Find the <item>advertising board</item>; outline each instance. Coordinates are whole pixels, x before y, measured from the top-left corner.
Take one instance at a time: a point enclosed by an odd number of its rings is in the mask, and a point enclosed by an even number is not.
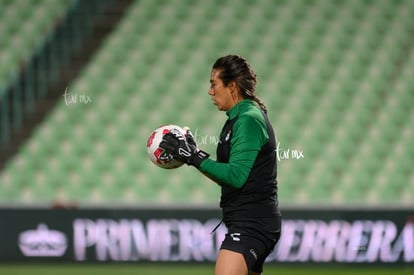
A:
[[[0,258],[0,262],[23,261],[106,262],[214,262],[227,228],[222,224],[214,233],[210,233],[220,221],[222,215],[218,209],[168,209],[0,209]],[[414,211],[404,210],[283,210],[282,238],[266,261],[284,263],[361,263],[414,264]]]

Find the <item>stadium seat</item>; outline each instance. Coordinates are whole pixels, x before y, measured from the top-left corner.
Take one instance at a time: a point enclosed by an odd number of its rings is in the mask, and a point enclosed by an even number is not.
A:
[[[0,174],[0,198],[15,201],[49,203],[58,200],[81,203],[194,203],[217,204],[221,189],[189,166],[169,171],[158,168],[148,161],[145,145],[148,137],[154,128],[167,123],[190,126],[197,136],[200,147],[214,155],[218,135],[226,118],[225,113],[217,111],[207,95],[211,65],[218,56],[230,53],[241,53],[256,67],[259,81],[257,93],[266,103],[282,150],[303,150],[304,158],[296,159],[291,156],[278,162],[279,194],[282,205],[297,204],[388,204],[409,203],[414,199],[414,178],[411,166],[414,159],[413,129],[414,115],[412,110],[414,54],[409,46],[411,27],[414,21],[414,4],[409,1],[244,1],[242,6],[235,0],[220,1],[220,11],[207,1],[188,2],[181,0],[163,2],[146,0],[134,2],[76,80],[67,86],[72,93],[87,93],[94,100],[89,104],[68,106],[62,99],[20,151],[17,158],[11,160]],[[26,34],[12,39],[19,47],[14,52],[11,45],[0,38],[0,48],[8,52],[0,68],[0,77],[6,78],[22,56],[34,50],[37,39],[68,6],[70,2],[45,1],[17,1],[0,7],[1,37],[11,38],[21,28],[27,29]],[[21,22],[21,18],[29,17],[33,8],[42,18],[33,19],[33,27]],[[3,19],[6,10],[22,17]]]
[[[71,0],[59,1],[50,1],[46,0],[36,1],[25,1],[17,0],[15,1],[2,1],[2,5],[0,9],[1,14],[0,19],[1,32],[0,39],[0,49],[3,54],[0,66],[0,82],[10,84],[13,77],[17,75],[21,65],[28,61],[39,45],[40,45],[46,40],[53,25],[58,19],[63,17],[65,10],[70,6]]]

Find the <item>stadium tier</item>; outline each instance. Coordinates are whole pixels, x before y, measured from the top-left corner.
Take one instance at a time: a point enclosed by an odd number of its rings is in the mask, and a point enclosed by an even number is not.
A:
[[[219,188],[194,169],[186,166],[173,170],[163,170],[152,164],[146,156],[146,142],[152,130],[161,125],[171,123],[192,128],[200,147],[214,155],[218,135],[226,118],[225,113],[217,111],[207,95],[211,65],[221,54],[236,53],[245,56],[256,69],[259,79],[257,94],[267,103],[270,118],[276,130],[278,141],[279,196],[282,204],[411,204],[414,200],[414,107],[414,50],[414,2],[409,0],[383,1],[342,0],[246,1],[233,0],[211,1],[164,1],[138,0],[131,5],[121,21],[95,54],[80,76],[68,85],[57,105],[0,173],[0,203],[51,203],[55,202],[87,204],[196,203],[216,204],[219,199]],[[53,8],[58,14],[65,5],[60,1],[15,1],[0,9],[1,14],[12,12],[12,4],[20,7],[17,12],[29,15],[36,5],[35,14],[48,14],[39,7]],[[39,30],[52,23],[45,16],[29,25],[22,20],[0,16],[0,27],[11,37],[17,34],[15,30],[31,27]],[[14,59],[14,48],[24,52],[32,49],[37,43],[21,43],[25,48],[14,47],[11,39],[0,39],[0,47],[7,53],[5,58]],[[22,34],[21,38],[33,41],[36,35],[32,30],[28,36]],[[10,68],[2,63],[0,69]]]
[[[70,0],[55,1],[51,0],[18,0],[14,1],[0,1],[0,55],[1,59],[0,66],[0,88],[5,88],[11,79],[17,77],[21,65],[28,61],[34,51],[43,45],[45,41],[52,30],[55,23],[63,16],[65,11],[69,6],[71,2]],[[4,91],[0,90],[0,96]]]

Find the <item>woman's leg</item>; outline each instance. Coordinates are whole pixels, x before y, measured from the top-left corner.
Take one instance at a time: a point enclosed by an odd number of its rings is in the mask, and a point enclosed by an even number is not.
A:
[[[214,275],[249,275],[247,265],[244,258],[242,254],[228,250],[224,249],[220,249],[217,257]]]

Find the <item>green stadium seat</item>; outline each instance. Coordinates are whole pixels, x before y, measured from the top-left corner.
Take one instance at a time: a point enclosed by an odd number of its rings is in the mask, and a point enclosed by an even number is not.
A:
[[[1,25],[0,50],[4,53],[0,67],[0,82],[10,84],[12,79],[18,72],[22,63],[27,61],[41,43],[47,39],[48,32],[51,28],[53,23],[64,14],[65,10],[70,4],[70,0],[60,1],[18,1],[2,1],[2,5],[0,8],[0,27]]]
[[[87,105],[67,106],[62,100],[19,152],[17,160],[11,160],[0,174],[0,199],[21,202],[51,202],[58,199],[80,203],[127,203],[132,204],[219,203],[220,189],[198,172],[187,167],[169,171],[158,168],[147,160],[145,145],[151,131],[162,124],[171,123],[190,126],[199,136],[200,147],[214,154],[216,146],[214,140],[227,116],[212,105],[208,93],[208,79],[212,63],[220,54],[241,53],[254,65],[259,77],[258,95],[265,100],[281,146],[286,149],[303,149],[305,159],[289,159],[278,162],[281,204],[355,204],[410,203],[414,198],[414,179],[411,164],[414,159],[413,129],[414,115],[412,108],[414,83],[412,70],[414,63],[413,54],[406,49],[413,21],[414,4],[408,1],[244,1],[242,6],[235,0],[221,1],[218,12],[210,2],[188,2],[180,0],[165,2],[142,0],[133,2],[118,25],[101,46],[80,76],[68,86],[73,93],[89,93],[94,101]],[[9,38],[22,29],[27,30],[13,40],[18,46],[14,53],[8,39],[0,39],[0,49],[8,52],[0,67],[0,80],[10,77],[16,69],[8,70],[32,51],[38,39],[65,10],[70,1],[23,1],[0,3],[0,33]],[[34,23],[22,25],[21,18],[27,17]],[[31,10],[42,18],[33,19]],[[397,69],[394,60],[401,60]],[[11,11],[6,17],[4,10]]]

